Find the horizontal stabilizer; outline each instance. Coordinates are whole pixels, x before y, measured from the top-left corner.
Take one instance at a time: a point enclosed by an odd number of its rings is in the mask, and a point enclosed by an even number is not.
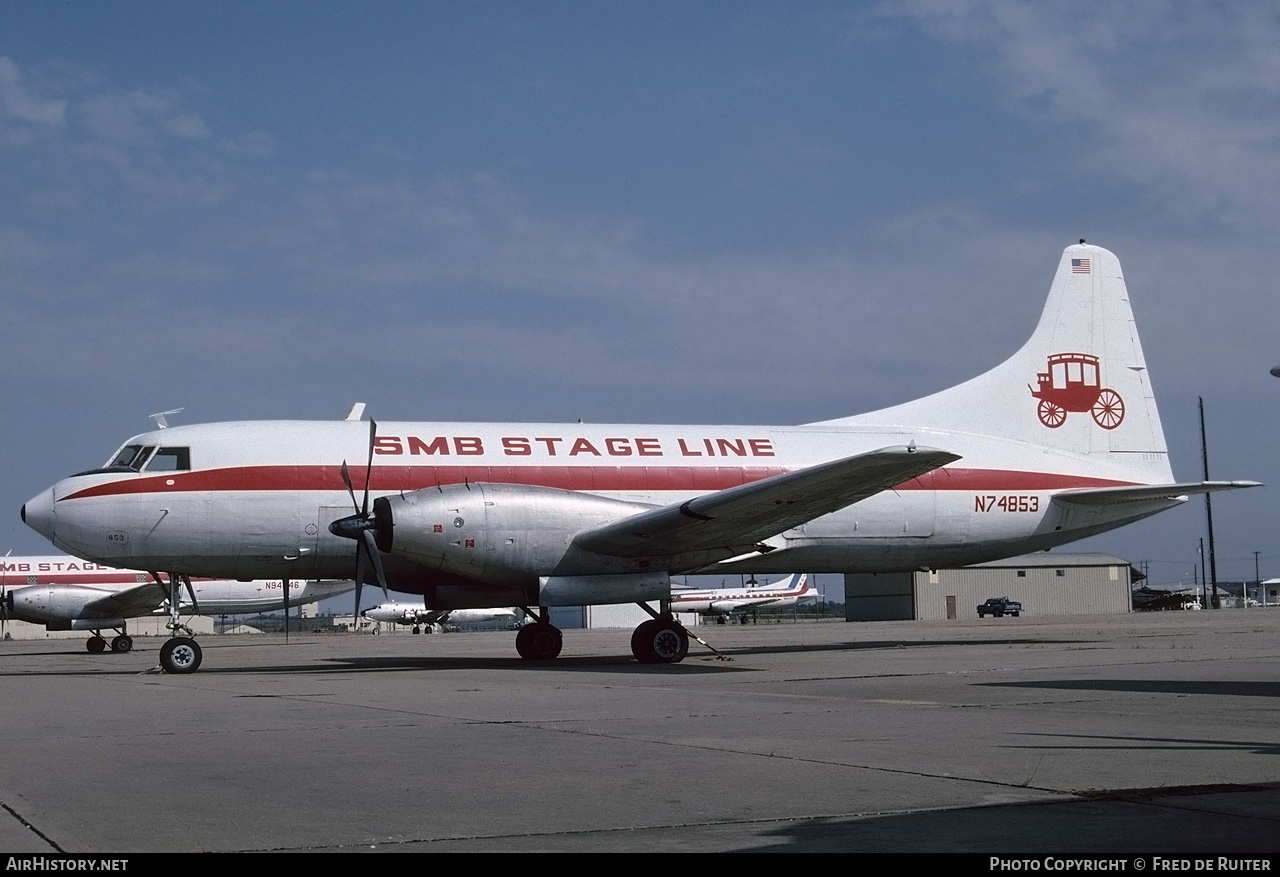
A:
[[[1053,496],[1055,502],[1089,505],[1104,505],[1155,500],[1173,500],[1183,498],[1189,495],[1261,486],[1260,482],[1248,481],[1207,481],[1154,485],[1138,485],[1109,488],[1090,488],[1064,491]]]
[[[733,547],[748,551],[759,541],[862,500],[959,459],[954,453],[911,445],[890,447],[801,469],[644,512],[581,532],[573,541],[577,548],[614,557],[670,556],[695,551]]]

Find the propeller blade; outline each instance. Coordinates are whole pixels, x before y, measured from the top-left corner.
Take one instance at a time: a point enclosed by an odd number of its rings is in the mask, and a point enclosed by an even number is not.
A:
[[[374,534],[371,529],[364,529],[362,533],[362,542],[373,564],[378,582],[382,589],[384,598],[389,600],[387,581]]]
[[[356,501],[347,463],[344,458],[341,467],[341,473],[343,481],[347,489],[353,505],[353,509],[357,515],[361,513]]]
[[[355,580],[355,599],[354,622],[358,627],[358,619],[360,611],[361,595],[364,579],[367,573],[365,555],[360,549],[359,545],[357,545],[357,572]]]
[[[283,600],[284,610],[284,628],[286,643],[287,644],[289,640],[289,608],[290,582],[287,576],[282,579],[282,583],[284,596]]]
[[[368,454],[365,477],[365,484],[361,514],[367,518],[368,512],[372,462],[374,454],[377,426],[376,421],[370,419],[370,430]]]

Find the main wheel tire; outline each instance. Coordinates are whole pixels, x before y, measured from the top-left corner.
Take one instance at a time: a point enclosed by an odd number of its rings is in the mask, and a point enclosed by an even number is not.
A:
[[[657,621],[652,618],[641,623],[633,632],[631,640],[631,649],[635,658],[642,664],[656,663],[656,656],[651,649],[653,628],[657,625]]]
[[[86,641],[86,648],[88,652],[95,654],[104,652],[106,648],[106,640],[100,636],[95,635]]]
[[[684,659],[687,654],[689,646],[688,636],[681,626],[673,622],[659,622],[659,628],[653,637],[652,650],[659,663],[678,663]]]
[[[193,673],[199,668],[202,658],[202,650],[194,639],[187,637],[174,637],[165,642],[160,651],[160,663],[163,670],[167,673],[179,675]]]
[[[517,650],[522,658],[532,661],[549,661],[557,658],[562,649],[563,639],[561,631],[552,625],[540,622],[523,626],[517,634],[516,643]]]
[[[133,643],[132,638],[127,635],[118,635],[111,641],[111,650],[116,653],[127,653],[131,651]]]
[[[639,662],[648,664],[659,663],[677,663],[683,660],[688,650],[688,637],[681,626],[672,621],[650,619],[640,624],[633,633],[631,643],[633,654]]]

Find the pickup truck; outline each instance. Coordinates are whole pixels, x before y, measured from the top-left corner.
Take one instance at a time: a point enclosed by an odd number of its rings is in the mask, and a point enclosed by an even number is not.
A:
[[[1001,617],[1007,614],[1018,617],[1022,609],[1021,603],[1005,597],[999,598],[990,598],[977,607],[978,616],[982,618],[989,614],[995,617]]]

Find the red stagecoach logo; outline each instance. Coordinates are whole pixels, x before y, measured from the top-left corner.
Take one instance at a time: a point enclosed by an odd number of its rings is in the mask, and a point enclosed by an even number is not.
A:
[[[1097,424],[1107,430],[1115,429],[1122,422],[1125,410],[1123,400],[1113,389],[1101,387],[1099,357],[1077,353],[1064,353],[1048,356],[1048,372],[1038,373],[1039,389],[1031,388],[1032,397],[1039,399],[1037,413],[1041,423],[1050,428],[1058,428],[1064,423],[1068,412],[1080,413],[1089,412]]]

